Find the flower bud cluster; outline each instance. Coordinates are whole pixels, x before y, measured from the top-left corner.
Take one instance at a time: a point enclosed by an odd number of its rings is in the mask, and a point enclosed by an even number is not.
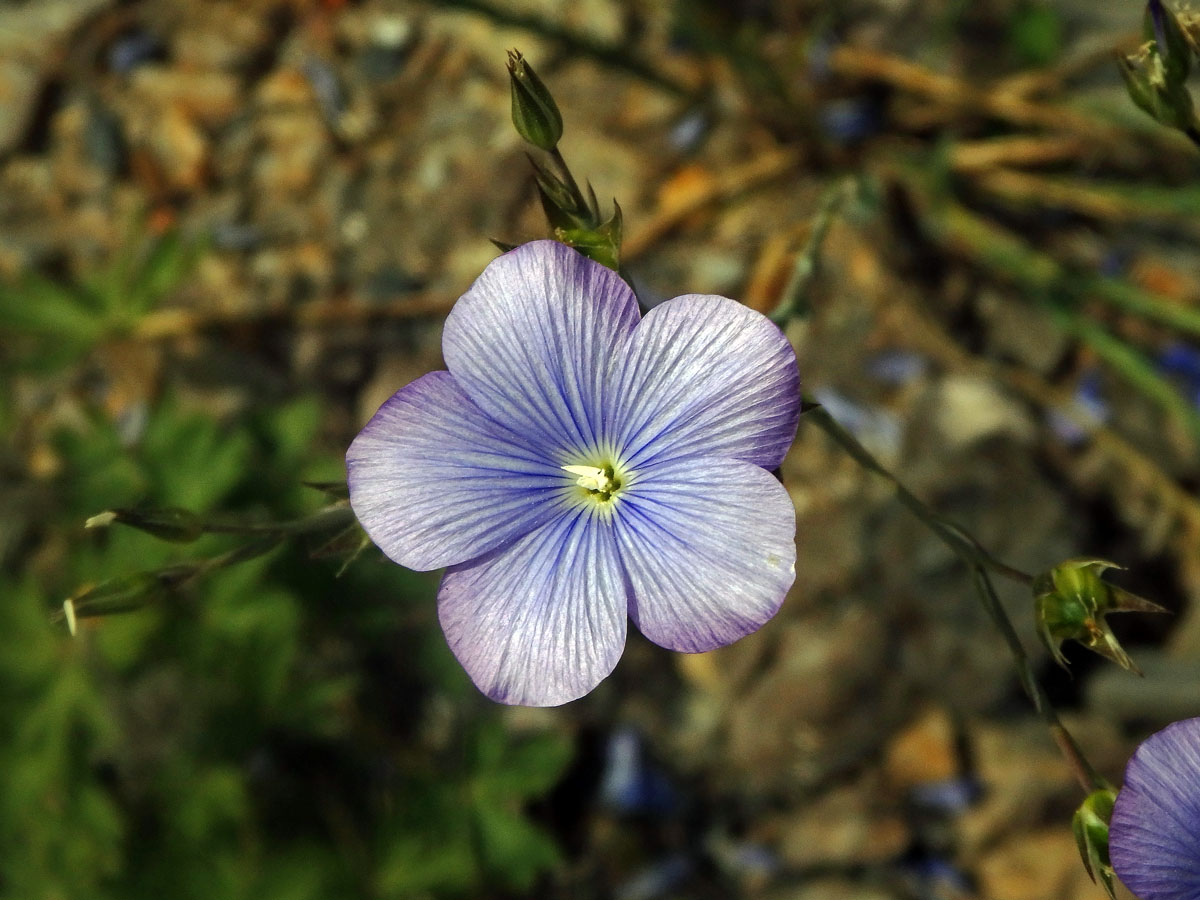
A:
[[[534,69],[518,50],[510,50],[507,65],[510,78],[512,119],[515,129],[525,141],[549,155],[547,164],[531,158],[539,197],[554,238],[613,270],[619,269],[619,252],[622,236],[622,214],[614,200],[614,213],[607,220],[601,216],[596,195],[588,184],[586,196],[570,172],[558,148],[563,131],[563,120],[554,97]],[[500,245],[502,249],[512,249],[507,245]]]

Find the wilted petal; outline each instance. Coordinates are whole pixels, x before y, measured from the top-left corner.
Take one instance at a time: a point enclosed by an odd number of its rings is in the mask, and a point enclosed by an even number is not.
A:
[[[550,451],[595,449],[601,437],[606,374],[614,356],[638,322],[637,304],[631,290],[614,272],[556,241],[536,241],[521,246],[494,260],[455,306],[445,322],[443,351],[448,367],[473,401],[492,417],[538,441]]]
[[[777,468],[795,436],[800,410],[799,378],[793,349],[781,331],[764,316],[732,300],[711,295],[686,295],[667,301],[650,311],[636,330],[615,374],[611,406],[616,445],[625,448],[626,459],[634,469],[647,462],[689,456],[713,456],[740,459],[768,468]]]
[[[450,373],[439,370],[417,379],[387,400],[352,443],[347,455],[351,507],[372,540],[395,562],[421,571],[473,559],[517,539],[551,518],[563,503],[563,476],[557,465],[519,436],[489,419],[469,400]]]
[[[693,458],[662,464],[640,472],[621,497],[612,519],[624,567],[632,588],[630,615],[647,639],[670,649],[693,652],[724,646],[757,629],[775,614],[794,580],[795,542],[795,512],[787,490],[768,472],[752,464],[735,460]]]
[[[1127,766],[1124,785],[1117,798],[1109,832],[1111,861],[1118,876],[1142,900],[1197,900],[1200,896],[1200,717],[1174,723],[1143,742]]]
[[[610,529],[583,509],[575,509],[482,560],[448,569],[441,584],[438,599],[439,619],[452,651],[478,687],[489,697],[500,702],[536,706],[556,706],[585,695],[612,671],[624,648],[627,623],[627,596]]]

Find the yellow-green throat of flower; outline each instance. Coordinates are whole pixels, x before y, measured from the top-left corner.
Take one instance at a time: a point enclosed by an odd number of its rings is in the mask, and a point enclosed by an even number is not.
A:
[[[562,465],[561,469],[572,475],[578,476],[575,484],[585,492],[590,499],[600,502],[609,502],[623,488],[623,480],[612,464],[606,464],[600,467],[589,465]]]

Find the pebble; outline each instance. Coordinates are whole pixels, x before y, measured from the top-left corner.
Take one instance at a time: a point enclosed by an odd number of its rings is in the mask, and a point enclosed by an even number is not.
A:
[[[880,786],[870,778],[855,784],[838,788],[798,805],[794,814],[781,823],[778,851],[785,864],[799,868],[879,865],[897,859],[905,852],[910,840],[910,831],[899,812],[879,803]]]
[[[992,382],[966,375],[949,375],[937,386],[934,403],[937,429],[951,451],[960,451],[989,438],[1001,435],[1013,437],[1024,443],[1032,442],[1036,429],[1026,409],[1014,399],[1002,391]]]
[[[42,82],[47,66],[56,58],[56,48],[63,39],[90,16],[113,4],[114,0],[39,0],[35,3],[0,5],[0,156],[14,149],[24,137],[39,98]]]
[[[952,723],[945,709],[938,707],[929,707],[918,714],[916,718],[891,739],[884,757],[883,770],[890,784],[897,790],[906,791],[912,788],[952,778],[959,773],[959,761],[955,746],[955,737]]]
[[[231,74],[217,71],[197,72],[156,65],[146,65],[136,70],[131,77],[129,90],[133,100],[162,111],[173,109],[193,120],[196,124],[208,129],[216,129],[226,125],[241,108],[242,98],[237,78]]]
[[[1103,889],[1092,882],[1083,866],[1071,831],[1065,824],[1011,837],[990,850],[980,861],[977,871],[980,896],[1002,900],[1096,900],[1104,895]]]

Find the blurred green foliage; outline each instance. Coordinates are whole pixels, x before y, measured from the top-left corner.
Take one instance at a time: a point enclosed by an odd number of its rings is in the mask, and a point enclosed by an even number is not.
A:
[[[0,730],[0,896],[28,900],[59,898],[387,898],[493,896],[528,891],[559,856],[555,844],[526,814],[527,804],[553,787],[570,760],[570,744],[558,734],[512,734],[501,725],[499,710],[481,700],[450,655],[435,621],[434,579],[365,557],[337,578],[337,559],[314,561],[319,539],[300,540],[161,594],[132,613],[81,620],[77,639],[50,616],[79,587],[227,551],[245,538],[210,533],[189,544],[172,544],[120,525],[85,532],[84,520],[116,506],[169,506],[271,522],[309,515],[330,499],[301,482],[342,479],[341,437],[325,433],[325,400],[309,393],[217,417],[177,382],[154,397],[139,428],[119,422],[86,392],[62,419],[40,426],[10,391],[1,402],[0,490],[24,501],[16,532],[0,545]],[[0,322],[20,351],[2,358],[6,378],[69,379],[94,347],[131,329],[189,270],[183,242],[169,236],[78,286],[32,277],[0,291]],[[40,427],[57,465],[39,476],[27,462]]]
[[[146,240],[133,236],[108,264],[78,281],[63,282],[29,271],[16,285],[0,285],[0,334],[5,337],[8,349],[27,367],[49,372],[77,359],[102,340],[130,333],[139,320],[182,281],[205,251],[205,241],[184,238],[178,231],[172,231]]]
[[[1063,45],[1063,25],[1061,15],[1055,7],[1039,0],[1025,0],[1016,5],[1011,14],[1009,25],[1009,44],[1019,64],[1029,66],[1048,66],[1061,56]]]

